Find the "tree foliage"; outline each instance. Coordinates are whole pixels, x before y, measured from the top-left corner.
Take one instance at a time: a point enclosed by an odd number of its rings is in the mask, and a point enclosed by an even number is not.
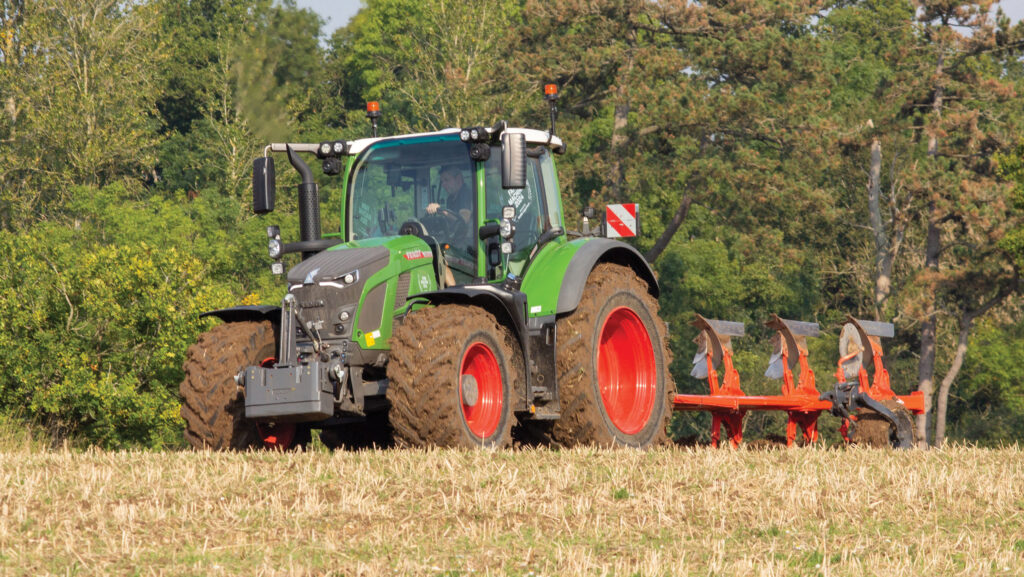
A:
[[[573,229],[582,207],[622,201],[639,202],[644,234],[634,242],[655,266],[662,285],[661,311],[672,328],[673,371],[681,389],[697,392],[705,385],[688,378],[693,314],[745,321],[750,336],[734,343],[747,392],[772,393],[779,385],[760,376],[769,351],[761,322],[770,314],[821,322],[828,335],[813,344],[811,362],[825,387],[835,359],[835,327],[847,313],[897,323],[887,360],[896,390],[935,389],[939,424],[949,419],[949,435],[995,443],[1023,430],[1012,358],[1020,339],[1019,269],[1024,261],[1024,176],[1022,28],[993,12],[990,0],[757,0],[697,3],[684,0],[451,1],[369,0],[349,24],[322,39],[320,17],[288,0],[38,0],[0,0],[0,375],[0,409],[44,422],[54,432],[109,446],[174,444],[179,426],[175,391],[184,350],[204,327],[199,312],[243,302],[274,302],[281,290],[264,270],[263,221],[248,213],[250,161],[268,141],[366,137],[365,101],[382,101],[384,133],[486,124],[502,119],[543,129],[549,121],[539,88],[549,81],[560,85],[558,131],[569,148],[558,160],[567,224]],[[338,182],[322,181],[325,230],[337,229]],[[297,237],[294,201],[284,193],[275,220],[287,238]],[[780,433],[782,422],[768,415],[749,426]],[[676,431],[694,432],[700,420],[676,423]],[[278,190],[288,190],[291,176],[282,170]]]

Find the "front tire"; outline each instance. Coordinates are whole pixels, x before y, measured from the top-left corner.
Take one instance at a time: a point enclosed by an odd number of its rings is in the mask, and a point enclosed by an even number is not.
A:
[[[248,366],[272,363],[277,354],[274,326],[270,321],[225,323],[217,326],[201,335],[197,343],[189,347],[184,367],[185,377],[179,388],[182,398],[181,416],[186,421],[185,438],[195,449],[230,450],[242,451],[255,448],[286,450],[305,446],[311,436],[308,425],[290,423],[260,424],[245,418],[244,386],[236,384],[235,377]]]
[[[480,447],[504,448],[510,445],[513,420],[513,386],[523,378],[517,346],[508,329],[500,325],[493,315],[477,307],[461,305],[441,305],[412,312],[394,330],[388,369],[389,386],[386,394],[391,405],[390,419],[396,441],[401,445],[475,448]]]
[[[179,388],[182,398],[181,415],[186,423],[185,438],[195,449],[232,450],[244,450],[261,445],[262,439],[255,422],[245,419],[244,388],[236,383],[235,378],[246,366],[260,364],[266,359],[276,357],[274,329],[270,322],[240,322],[222,324],[201,335],[197,343],[189,347],[184,367],[185,377]]]
[[[552,425],[551,438],[555,443],[565,446],[584,445],[645,447],[667,443],[667,428],[671,415],[671,397],[675,389],[668,368],[670,360],[665,326],[658,316],[658,306],[647,285],[629,268],[608,263],[598,265],[590,274],[579,305],[575,311],[557,321],[558,340],[557,365],[562,417]]]

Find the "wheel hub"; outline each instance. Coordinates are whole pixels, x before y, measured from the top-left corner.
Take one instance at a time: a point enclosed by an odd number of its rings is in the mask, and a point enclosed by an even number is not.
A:
[[[265,448],[275,450],[288,450],[294,447],[296,436],[296,425],[293,423],[278,423],[274,424],[260,423],[257,427]]]
[[[469,407],[473,407],[477,405],[479,394],[477,381],[474,376],[470,374],[465,374],[462,378],[461,388],[463,404]]]

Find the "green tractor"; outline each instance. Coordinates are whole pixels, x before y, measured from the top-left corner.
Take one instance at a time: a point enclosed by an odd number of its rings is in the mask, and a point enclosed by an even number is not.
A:
[[[548,131],[496,125],[376,138],[377,106],[368,106],[374,138],[313,144],[271,144],[254,163],[254,212],[265,215],[274,209],[275,185],[272,152],[284,153],[301,176],[298,192],[301,241],[282,244],[277,226],[267,227],[272,272],[285,275],[281,256],[298,252],[303,260],[285,274],[288,290],[280,307],[242,306],[205,313],[223,320],[189,348],[181,388],[187,440],[195,447],[217,449],[290,448],[304,445],[316,429],[327,446],[356,448],[395,441],[404,446],[507,447],[514,435],[529,443],[646,447],[666,441],[674,388],[670,374],[666,324],[658,317],[658,282],[644,258],[630,245],[594,234],[565,230],[554,158],[565,146],[554,133],[555,104],[551,96],[552,128]],[[340,231],[321,235],[318,187],[302,155],[319,159],[326,174],[343,178]]]

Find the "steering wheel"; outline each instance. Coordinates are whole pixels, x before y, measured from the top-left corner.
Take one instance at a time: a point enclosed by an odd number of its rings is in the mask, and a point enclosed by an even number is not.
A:
[[[398,234],[401,235],[410,235],[422,237],[426,236],[428,233],[424,224],[415,218],[406,221],[399,227]]]
[[[450,243],[467,235],[468,225],[460,216],[450,209],[444,208],[438,208],[434,214],[426,214],[420,219],[423,224],[431,235],[444,239]]]

